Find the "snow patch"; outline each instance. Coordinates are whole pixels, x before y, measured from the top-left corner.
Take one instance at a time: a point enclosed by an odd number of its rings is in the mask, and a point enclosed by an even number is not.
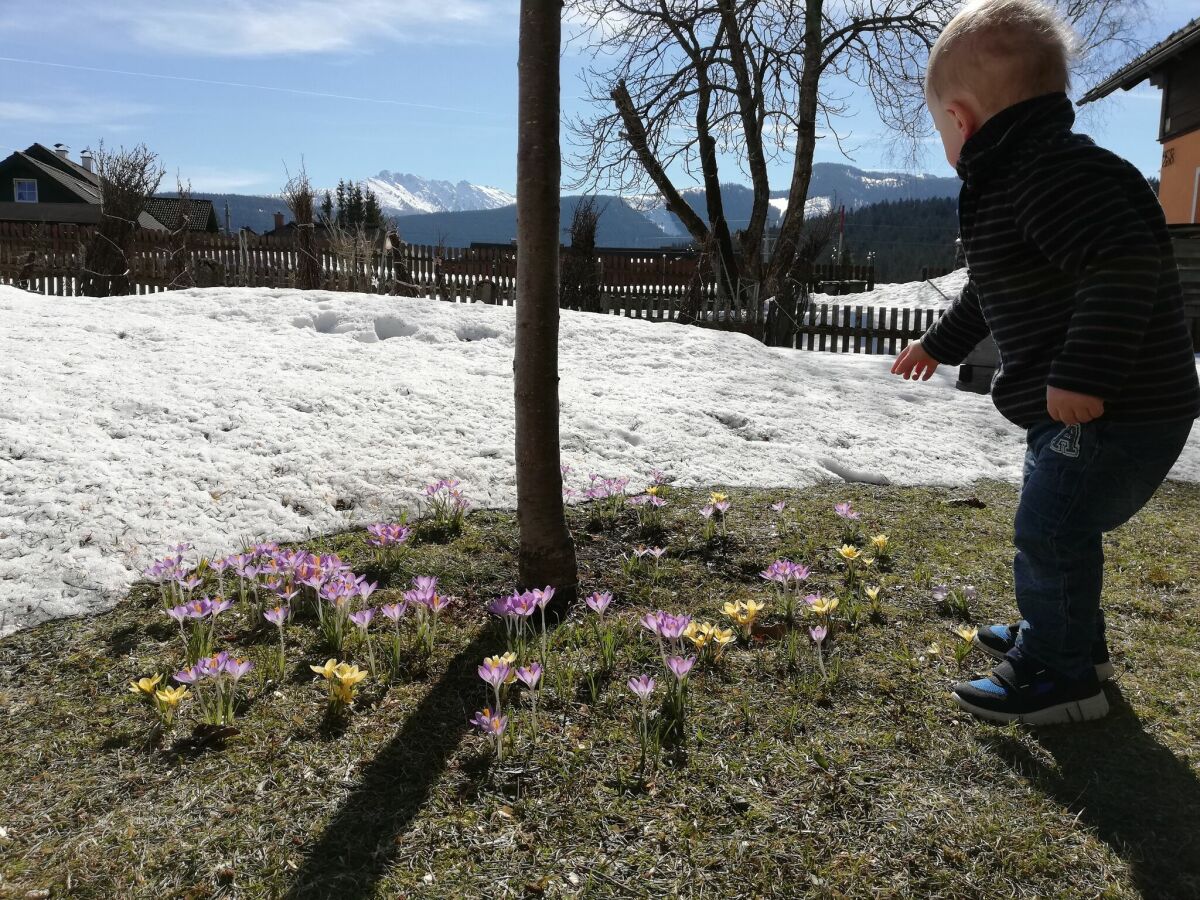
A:
[[[177,541],[193,541],[202,554],[231,552],[256,539],[295,540],[415,510],[423,485],[442,477],[460,477],[467,495],[484,508],[515,505],[512,362],[516,320],[514,308],[356,294],[225,288],[103,299],[47,298],[0,286],[0,379],[6,394],[0,409],[0,633],[56,616],[102,610],[117,601],[148,563]],[[770,349],[742,335],[563,310],[561,316],[560,385],[563,461],[576,469],[568,484],[583,488],[587,472],[632,476],[637,489],[660,467],[683,485],[804,486],[836,478],[873,483],[960,485],[984,476],[1019,483],[1025,434],[999,417],[989,398],[955,390],[956,369],[943,366],[929,383],[913,384],[889,375],[890,357]],[[1171,473],[1176,479],[1200,480],[1200,430]],[[916,288],[904,285],[875,291],[879,305],[892,305]]]

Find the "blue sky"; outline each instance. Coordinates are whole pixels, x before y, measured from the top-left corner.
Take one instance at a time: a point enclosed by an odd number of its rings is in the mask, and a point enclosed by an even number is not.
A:
[[[515,189],[517,0],[86,0],[42,4],[19,0],[0,0],[0,146],[6,151],[35,142],[70,144],[73,154],[103,138],[109,146],[144,142],[161,155],[172,187],[176,170],[199,191],[277,192],[302,157],[315,184],[329,185],[344,177],[362,178],[384,169]],[[1156,140],[1160,92],[1145,84],[1101,103],[1079,126],[1150,174],[1157,172],[1160,151]],[[867,105],[859,103],[856,114],[840,126],[854,157],[847,161],[829,139],[820,143],[816,160],[850,162],[868,170],[892,167],[884,151],[885,131]],[[1195,0],[1151,0],[1155,11],[1145,24],[1144,40],[1157,41],[1195,14]],[[564,59],[564,109],[579,111],[581,89],[574,76],[584,61],[570,52]],[[933,146],[922,169],[935,174],[953,174]],[[786,187],[788,165],[772,171],[773,186]],[[727,166],[723,178],[746,181]]]

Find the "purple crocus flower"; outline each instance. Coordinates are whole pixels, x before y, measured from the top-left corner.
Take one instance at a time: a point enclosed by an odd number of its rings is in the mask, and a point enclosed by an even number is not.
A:
[[[418,576],[413,578],[413,588],[418,591],[430,595],[436,592],[438,585],[438,578],[431,576]]]
[[[645,628],[656,635],[660,635],[658,614],[645,614],[640,621],[644,628]]]
[[[380,607],[380,613],[386,618],[394,622],[398,622],[405,614],[407,610],[407,603],[390,603]]]
[[[853,511],[850,502],[835,503],[835,511],[838,516],[848,520],[858,520],[860,517],[860,513]]]
[[[650,549],[646,552],[655,558],[655,560],[660,560],[665,553],[667,552],[665,548],[661,547],[655,547]]]
[[[760,572],[760,577],[764,579],[784,585],[791,579],[792,575],[791,565],[790,561],[781,559],[771,563],[766,570]]]
[[[367,608],[357,612],[350,614],[349,619],[355,626],[365,631],[368,627],[374,616],[375,612],[375,608]]]
[[[632,506],[641,506],[647,504],[651,499],[650,495],[644,494],[628,498],[627,503]]]
[[[727,500],[723,500],[714,504],[715,509],[723,515],[731,508],[731,502]]]
[[[190,615],[188,607],[184,605],[180,605],[165,611],[167,615],[181,625]]]
[[[689,615],[673,615],[662,612],[656,614],[658,619],[658,633],[665,639],[674,641],[680,639],[687,630],[692,620]]]
[[[218,598],[210,603],[209,611],[209,615],[214,618],[223,612],[231,608],[233,602],[220,598]]]
[[[269,622],[277,626],[282,628],[290,615],[290,608],[287,606],[277,606],[268,610],[263,613],[265,619]]]
[[[511,665],[502,659],[496,661],[489,659],[479,666],[477,670],[480,678],[497,690],[508,678],[512,671]]]
[[[513,614],[512,604],[513,598],[509,596],[496,598],[487,607],[489,612],[498,617],[505,618]]]
[[[540,681],[543,673],[542,666],[535,662],[526,667],[517,668],[516,675],[518,679],[525,684],[528,689],[535,691]]]
[[[378,588],[378,583],[368,583],[364,580],[358,583],[357,590],[358,596],[364,600],[370,597]]]
[[[202,581],[199,577],[193,576],[185,578],[181,576],[177,579],[179,586],[190,592],[194,590],[202,584]]]
[[[609,592],[595,592],[585,600],[587,606],[595,612],[602,618],[612,600],[612,594]]]
[[[822,626],[810,627],[809,632],[810,636],[814,642],[819,645],[823,643],[828,634],[827,626],[820,625]]]
[[[710,504],[707,504],[698,511],[703,518],[708,519],[712,517],[715,511],[714,506]]]
[[[193,667],[182,669],[173,676],[174,680],[182,684],[193,685],[202,678],[202,674],[197,665]]]
[[[198,619],[206,617],[210,614],[212,605],[211,601],[207,598],[202,598],[186,604],[187,612],[188,617]]]
[[[508,615],[527,618],[540,608],[537,593],[532,590],[520,593],[514,593],[508,600]]]
[[[253,663],[248,660],[231,658],[227,660],[223,668],[225,673],[230,676],[235,683],[253,668]]]
[[[821,602],[821,596],[816,593],[807,595],[804,599],[804,601],[807,605],[811,606]]]
[[[230,659],[229,655],[225,650],[213,656],[202,659],[198,662],[196,668],[201,676],[215,678],[220,676],[224,671],[226,665]]]
[[[948,588],[942,584],[937,586],[933,587],[931,592],[933,599],[939,603],[945,601],[949,593]]]
[[[483,711],[477,712],[470,722],[478,727],[486,734],[497,737],[503,734],[508,723],[508,717],[494,714],[486,707]]]
[[[770,509],[777,513],[781,513],[785,509],[786,505],[786,500],[781,500],[770,504]]]
[[[797,581],[804,581],[808,579],[811,573],[810,567],[800,564],[791,563],[790,568],[791,578]]]
[[[644,703],[649,700],[655,689],[656,685],[655,679],[644,674],[637,677],[631,677],[627,683],[628,688]]]
[[[695,656],[683,657],[674,656],[667,659],[667,665],[678,681],[684,680],[692,668],[696,660]]]
[[[664,498],[657,496],[652,496],[650,499],[650,504],[656,508],[661,508],[667,505],[668,501]]]
[[[544,610],[555,594],[555,588],[551,586],[547,586],[543,589],[535,589],[532,591],[539,609]]]

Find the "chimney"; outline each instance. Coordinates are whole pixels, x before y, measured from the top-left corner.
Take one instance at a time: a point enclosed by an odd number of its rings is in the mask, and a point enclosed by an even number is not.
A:
[[[275,226],[275,230],[282,230],[284,227],[284,214],[280,212],[275,212],[274,215]]]
[[[56,143],[53,148],[55,153],[61,158],[65,160],[68,159],[69,147],[62,143]]]
[[[90,149],[85,149],[81,154],[81,165],[87,172],[92,173],[94,172],[94,158]]]

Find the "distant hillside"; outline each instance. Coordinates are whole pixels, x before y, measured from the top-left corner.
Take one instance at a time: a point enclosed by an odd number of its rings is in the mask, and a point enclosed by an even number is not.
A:
[[[497,209],[401,216],[396,219],[401,237],[410,243],[435,244],[442,241],[451,246],[466,246],[473,242],[508,243],[515,239],[517,231],[516,206],[512,205]],[[615,197],[600,197],[599,204],[602,212],[599,222],[597,240],[598,246],[649,248],[661,247],[672,242],[652,223],[623,200]],[[561,199],[560,216],[564,244],[569,242],[568,228],[580,196],[568,196]]]
[[[958,234],[957,200],[945,198],[886,201],[847,211],[845,227],[845,248],[855,262],[865,262],[869,252],[875,253],[876,281],[880,283],[913,281],[919,278],[923,267],[951,267],[954,263],[956,238]]]
[[[195,192],[193,196],[199,199],[208,199],[212,202],[222,229],[226,226],[226,204],[228,204],[230,229],[234,233],[247,226],[260,234],[275,227],[274,212],[282,212],[289,221],[291,214],[282,198],[258,195],[220,194]],[[161,196],[178,196],[172,192]]]
[[[844,205],[848,211],[883,201],[957,197],[961,185],[957,178],[894,172],[870,172],[846,165],[831,163],[815,163],[806,208],[809,214],[834,205]],[[753,202],[753,192],[748,186],[727,182],[721,187],[726,219],[733,230],[743,228],[749,220]],[[633,199],[635,206],[669,236],[684,237],[687,233],[681,222],[665,208],[662,199],[652,194]],[[691,188],[681,192],[688,204],[707,222],[706,192],[701,188]],[[771,191],[771,209],[768,214],[768,225],[775,225],[787,207],[787,190]]]

